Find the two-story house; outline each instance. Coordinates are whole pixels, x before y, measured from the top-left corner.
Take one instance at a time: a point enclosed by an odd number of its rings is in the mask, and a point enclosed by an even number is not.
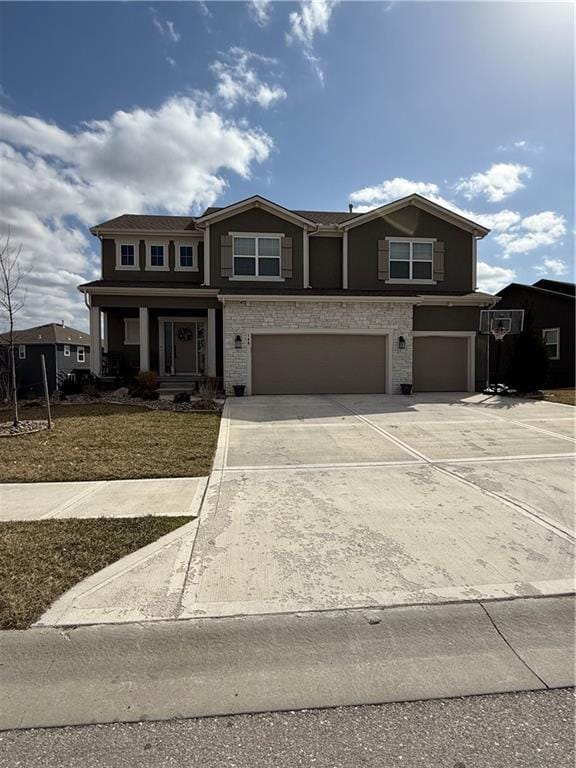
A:
[[[247,394],[328,393],[399,393],[401,384],[412,383],[415,391],[473,391],[485,385],[486,338],[478,336],[480,310],[496,303],[493,296],[476,291],[476,245],[490,230],[416,194],[365,213],[289,210],[258,195],[223,208],[208,208],[201,217],[123,215],[90,229],[102,242],[102,279],[79,286],[90,309],[93,373],[102,374],[102,364],[111,359],[128,361],[141,370],[155,370],[166,381],[221,376],[227,394],[237,385],[245,385]]]

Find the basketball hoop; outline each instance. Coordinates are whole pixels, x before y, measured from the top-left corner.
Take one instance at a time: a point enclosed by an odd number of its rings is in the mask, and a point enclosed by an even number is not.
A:
[[[482,310],[480,314],[480,334],[492,335],[496,341],[500,342],[496,347],[496,369],[493,375],[493,384],[489,383],[491,379],[490,366],[490,356],[489,345],[487,349],[488,367],[487,376],[487,385],[483,393],[493,395],[506,394],[508,388],[499,382],[500,370],[500,362],[502,343],[507,335],[516,335],[522,332],[524,321],[524,310],[508,309],[504,310]]]
[[[498,318],[500,319],[493,318],[491,327],[490,331],[494,337],[498,341],[503,341],[504,337],[510,332],[511,328],[511,320],[508,318]]]

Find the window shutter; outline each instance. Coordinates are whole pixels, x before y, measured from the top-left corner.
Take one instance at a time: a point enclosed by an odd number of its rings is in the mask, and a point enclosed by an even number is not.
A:
[[[389,240],[378,240],[378,280],[388,280],[390,272],[389,261]]]
[[[221,272],[220,270],[221,277],[231,277],[233,273],[232,241],[232,237],[228,235],[221,235],[220,252],[220,264]]]
[[[434,243],[433,266],[433,279],[437,281],[443,281],[445,273],[444,266],[444,241],[437,241]]]
[[[292,240],[291,236],[284,236],[281,241],[281,274],[283,278],[292,278],[293,274]]]

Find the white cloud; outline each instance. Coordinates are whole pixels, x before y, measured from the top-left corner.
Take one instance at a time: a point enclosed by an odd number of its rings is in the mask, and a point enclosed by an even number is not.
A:
[[[521,215],[517,212],[506,209],[490,214],[470,214],[468,217],[487,227],[496,232],[500,232],[507,231],[521,220]]]
[[[524,180],[531,177],[531,169],[524,165],[512,163],[494,163],[486,172],[476,173],[466,178],[462,178],[454,185],[454,189],[469,199],[480,196],[484,197],[491,202],[499,202],[518,190],[524,188]]]
[[[513,281],[516,275],[514,270],[492,265],[480,261],[478,262],[477,277],[479,290],[492,294],[497,292]]]
[[[177,65],[176,61],[171,57],[166,57],[166,61],[171,67],[175,68]]]
[[[234,47],[227,53],[220,54],[221,58],[217,60],[210,67],[217,80],[216,95],[221,98],[226,106],[230,108],[240,102],[255,103],[265,109],[288,97],[286,92],[280,85],[268,83],[262,79],[258,70],[266,70],[268,75],[278,63],[275,59],[264,57],[238,47]]]
[[[161,36],[166,37],[174,43],[178,43],[181,38],[181,34],[176,31],[174,22],[169,20],[163,21],[160,18],[155,8],[149,8],[152,16],[152,21],[156,29],[157,29]]]
[[[165,211],[172,214],[186,214],[212,204],[227,186],[226,175],[232,172],[249,179],[254,164],[263,162],[270,154],[274,143],[264,132],[222,117],[215,110],[200,106],[193,98],[171,98],[155,110],[118,111],[108,119],[85,124],[70,132],[36,117],[14,116],[0,111],[0,172],[2,179],[0,193],[3,216],[0,226],[0,237],[10,231],[12,243],[22,245],[23,265],[32,267],[26,313],[20,320],[30,324],[64,319],[68,323],[85,326],[86,313],[76,286],[84,280],[96,278],[100,260],[94,255],[95,241],[87,232],[88,226],[124,212]]]
[[[514,254],[528,253],[540,247],[549,247],[558,244],[566,232],[566,219],[561,215],[552,211],[546,211],[523,218],[519,224],[495,236],[495,240],[503,249],[504,258],[508,258]]]
[[[541,275],[551,274],[558,276],[562,276],[568,273],[567,265],[559,259],[554,259],[547,257],[545,257],[540,265],[535,265],[533,269]]]
[[[535,144],[529,141],[522,139],[506,144],[500,145],[497,147],[497,151],[502,152],[507,152],[522,151],[537,154],[543,151],[543,145]]]
[[[262,27],[266,26],[270,19],[270,15],[272,6],[272,0],[249,0],[249,9],[251,14],[258,25]]]
[[[351,202],[358,205],[357,211],[370,210],[403,197],[416,193],[429,198],[439,194],[438,184],[411,180],[401,177],[385,180],[377,185],[362,188],[351,193],[349,197]]]
[[[200,11],[201,15],[207,18],[212,18],[212,13],[209,8],[207,4],[204,0],[198,0],[195,4],[199,11]]]
[[[319,58],[314,53],[314,41],[317,34],[326,34],[332,13],[339,0],[301,0],[298,11],[293,11],[289,16],[290,30],[286,37],[288,42],[300,44],[308,61],[310,61],[321,83],[324,84],[324,77]]]

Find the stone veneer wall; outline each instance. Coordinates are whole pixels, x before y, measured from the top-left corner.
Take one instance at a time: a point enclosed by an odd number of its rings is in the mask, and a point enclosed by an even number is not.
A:
[[[250,331],[265,329],[373,329],[391,329],[392,356],[392,394],[400,393],[400,384],[412,382],[412,349],[413,303],[352,302],[332,301],[328,302],[292,301],[248,301],[244,302],[236,301],[226,303],[223,311],[224,329],[224,383],[227,394],[233,394],[233,385],[248,383]],[[407,346],[404,350],[398,350],[398,338],[401,334],[404,338]],[[242,337],[242,349],[235,349],[235,339],[238,334]]]

